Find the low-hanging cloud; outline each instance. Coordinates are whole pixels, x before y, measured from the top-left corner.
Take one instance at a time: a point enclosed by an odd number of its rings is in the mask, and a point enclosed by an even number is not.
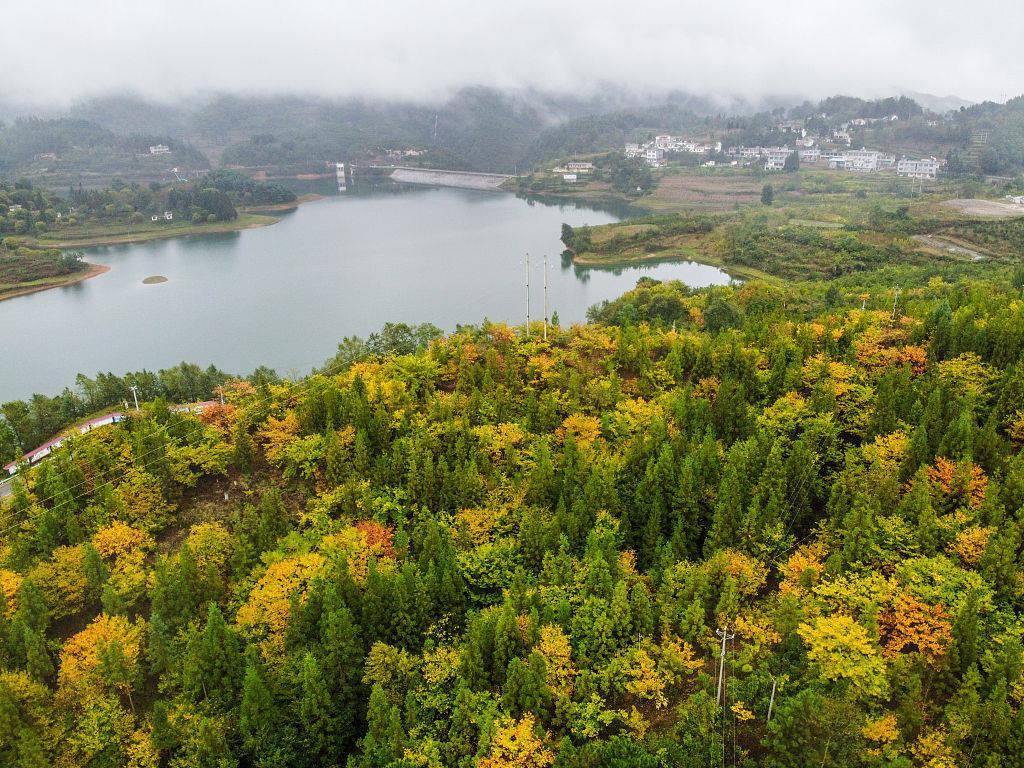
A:
[[[651,93],[680,90],[706,95],[724,94],[751,98],[777,94],[826,95],[839,92],[871,96],[909,90],[1000,100],[1024,91],[1024,61],[1019,48],[1024,35],[1024,5],[997,0],[899,0],[851,0],[827,5],[788,0],[764,3],[753,0],[641,0],[630,3],[590,0],[490,2],[486,0],[393,0],[386,2],[311,0],[173,0],[58,0],[45,3],[17,3],[5,8],[0,24],[0,96],[36,103],[63,103],[124,88],[158,99],[173,100],[208,91],[279,92],[433,100],[471,84],[592,94],[607,83]]]

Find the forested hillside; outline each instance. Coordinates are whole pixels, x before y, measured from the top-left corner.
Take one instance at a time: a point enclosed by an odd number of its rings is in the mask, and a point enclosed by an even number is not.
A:
[[[438,338],[433,329],[381,335],[371,346],[349,339],[323,371],[303,381],[227,380],[217,390],[226,400],[199,415],[173,412],[158,398],[123,423],[83,435],[17,480],[0,513],[0,764],[25,766],[348,766],[352,768],[672,766],[1019,766],[1024,764],[1024,565],[1024,271],[984,264],[890,269],[780,287],[758,282],[697,292],[651,281],[592,312],[591,324],[541,333],[487,324]]]
[[[0,127],[0,174],[34,176],[58,187],[82,177],[106,184],[117,176],[138,180],[163,179],[173,166],[191,169],[234,165],[275,169],[282,173],[321,172],[334,161],[369,161],[389,149],[415,148],[430,154],[406,162],[467,169],[512,172],[578,153],[604,152],[664,132],[719,139],[728,144],[773,146],[792,142],[795,136],[778,126],[784,117],[807,121],[807,129],[824,136],[845,126],[854,146],[949,158],[953,173],[1018,175],[1024,168],[1024,110],[1020,96],[1001,104],[987,102],[944,113],[929,112],[906,96],[868,100],[839,94],[814,103],[778,98],[753,102],[737,98],[711,98],[679,93],[643,97],[615,87],[590,95],[467,87],[434,102],[220,94],[167,105],[128,95],[97,97],[74,105],[63,117],[22,117]],[[149,145],[169,144],[170,154],[148,156]],[[940,104],[922,94],[922,101]],[[879,122],[852,124],[859,119]]]
[[[166,129],[150,136],[137,133],[116,133],[94,122],[71,118],[43,119],[31,117],[17,119],[9,124],[0,123],[0,177],[11,178],[26,176],[48,180],[52,186],[65,186],[72,182],[94,178],[103,183],[117,177],[164,178],[171,166],[193,169],[208,168],[209,164],[205,156],[185,141],[169,138]],[[169,154],[150,155],[149,146],[168,144]]]

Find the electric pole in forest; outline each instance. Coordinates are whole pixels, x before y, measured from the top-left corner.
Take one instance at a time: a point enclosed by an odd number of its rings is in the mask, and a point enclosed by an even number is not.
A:
[[[901,292],[901,289],[899,285],[895,285],[894,288],[894,294],[892,312],[891,319],[894,323],[896,319],[897,309],[897,302]]]
[[[140,410],[137,392],[137,385],[130,385],[130,389],[132,392],[134,400],[135,408],[136,412]]]
[[[547,254],[545,254],[543,264],[543,283],[544,313],[543,336],[544,341],[547,341],[548,315],[548,292],[547,271],[548,259]]]
[[[530,338],[530,324],[531,320],[530,313],[530,258],[528,252],[526,255],[526,280],[525,284],[526,288],[526,337]]]
[[[777,679],[773,675],[772,680],[772,687],[769,705],[768,709],[767,714],[766,722],[770,722],[772,714],[777,684]]]
[[[733,639],[736,635],[728,633],[728,624],[725,628],[716,630],[716,635],[721,638],[721,648],[717,687],[716,700],[724,707],[724,702],[722,697],[725,659],[726,653],[726,645],[727,641]]]

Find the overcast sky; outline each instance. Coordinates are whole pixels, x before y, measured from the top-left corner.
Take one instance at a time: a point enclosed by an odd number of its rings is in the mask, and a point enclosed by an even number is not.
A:
[[[203,91],[309,92],[333,96],[370,95],[431,100],[466,84],[592,91],[607,82],[651,92],[679,89],[702,94],[761,95],[886,95],[905,89],[977,100],[1006,98],[1024,92],[1024,1],[1011,0],[842,0],[829,4],[794,0],[514,0],[374,0],[64,0],[5,2],[0,17],[0,98],[61,103],[125,88],[168,100]]]

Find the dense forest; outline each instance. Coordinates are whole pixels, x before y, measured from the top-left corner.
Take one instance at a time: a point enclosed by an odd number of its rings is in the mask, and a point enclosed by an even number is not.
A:
[[[1024,270],[992,264],[881,267],[824,281],[748,283],[699,291],[643,279],[632,292],[593,309],[587,325],[533,332],[489,323],[441,336],[434,327],[391,327],[366,342],[348,338],[319,373],[297,382],[181,370],[225,399],[200,414],[172,412],[166,399],[187,400],[173,375],[147,389],[144,406],[123,423],[87,433],[16,479],[0,515],[0,764],[24,766],[458,768],[561,768],[693,766],[1024,766],[1024,562]],[[119,396],[123,381],[80,381],[94,397]]]

